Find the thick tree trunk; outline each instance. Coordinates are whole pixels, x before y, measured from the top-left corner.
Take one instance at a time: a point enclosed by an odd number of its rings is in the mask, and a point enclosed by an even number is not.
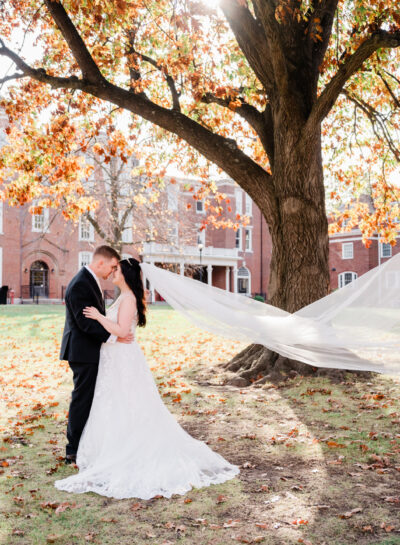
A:
[[[302,128],[293,126],[289,129],[279,132],[273,172],[274,190],[277,196],[278,210],[276,223],[269,226],[272,240],[272,254],[268,295],[268,303],[290,312],[294,312],[326,295],[329,289],[329,251],[328,226],[326,214],[320,139],[318,134],[313,146],[299,147],[297,143]],[[306,374],[315,373],[315,368],[302,363],[284,358],[260,345],[251,345],[244,350],[224,366],[227,370],[235,372],[237,376],[229,382],[241,386],[257,381],[263,381],[267,377],[277,378],[283,374],[289,375],[296,373]]]

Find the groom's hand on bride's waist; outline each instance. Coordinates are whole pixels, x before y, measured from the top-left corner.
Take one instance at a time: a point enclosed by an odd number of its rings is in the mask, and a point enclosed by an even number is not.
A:
[[[117,338],[116,342],[127,343],[132,343],[134,340],[134,335],[131,333],[130,333],[125,337],[117,337]]]

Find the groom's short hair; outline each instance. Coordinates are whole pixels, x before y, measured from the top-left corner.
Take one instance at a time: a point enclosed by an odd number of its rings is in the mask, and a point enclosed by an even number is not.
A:
[[[115,249],[111,247],[106,245],[102,245],[102,246],[97,247],[94,252],[93,257],[94,258],[97,256],[101,256],[106,258],[109,259],[116,258],[120,262],[121,258],[119,254]]]

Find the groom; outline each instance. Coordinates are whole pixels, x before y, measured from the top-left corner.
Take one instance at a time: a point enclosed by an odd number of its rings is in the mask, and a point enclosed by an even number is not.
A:
[[[75,463],[80,438],[89,415],[92,403],[97,376],[101,344],[107,342],[122,342],[129,343],[133,341],[132,333],[124,338],[118,338],[107,332],[99,322],[85,317],[82,311],[86,306],[93,306],[105,315],[105,306],[99,278],[107,279],[117,268],[120,256],[114,249],[108,246],[100,246],[95,250],[91,264],[84,266],[75,276],[68,285],[65,296],[66,316],[60,355],[60,360],[68,360],[69,365],[73,372],[74,387],[70,404],[67,430],[66,463]]]

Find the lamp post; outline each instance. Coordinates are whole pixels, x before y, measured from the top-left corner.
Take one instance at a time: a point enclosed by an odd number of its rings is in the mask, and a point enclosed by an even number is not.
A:
[[[200,282],[204,281],[203,280],[202,260],[202,258],[203,244],[199,242],[198,247],[200,259]]]

